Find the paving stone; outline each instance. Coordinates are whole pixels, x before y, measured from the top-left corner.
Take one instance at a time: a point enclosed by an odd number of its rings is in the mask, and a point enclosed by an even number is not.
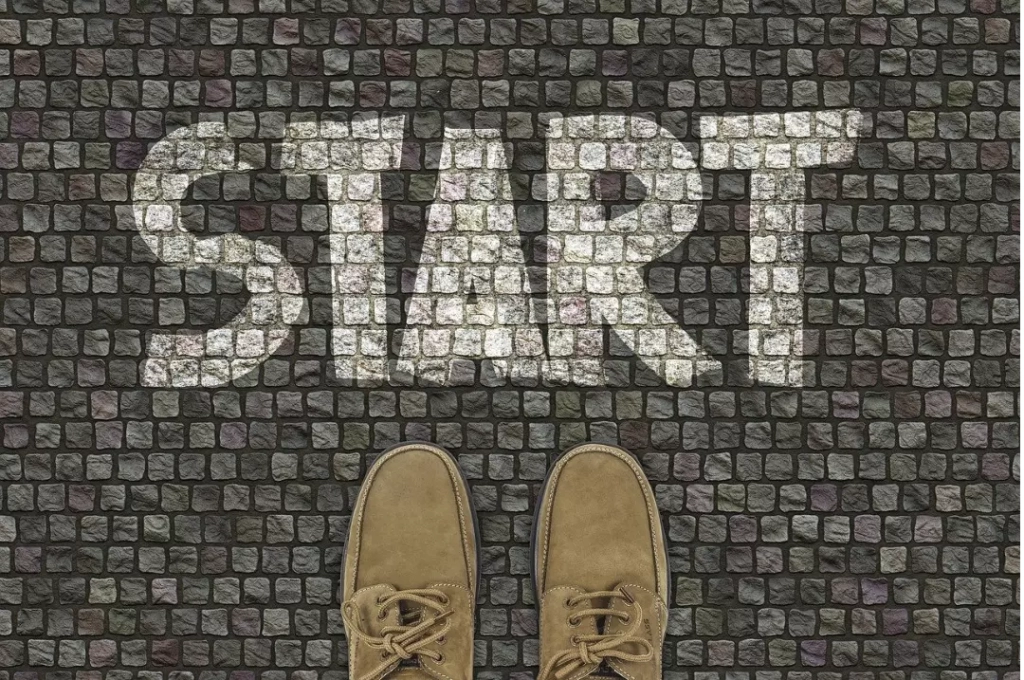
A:
[[[673,569],[665,675],[674,680],[942,680],[1015,678],[1019,416],[1018,40],[1016,3],[979,0],[753,3],[611,1],[284,2],[48,3],[17,1],[0,6],[0,476],[0,673],[21,680],[81,673],[84,680],[339,680],[347,675],[335,580],[357,486],[376,453],[404,439],[434,440],[457,455],[481,515],[483,577],[477,653],[480,677],[526,679],[538,658],[528,544],[540,483],[561,449],[591,439],[631,448],[655,487]],[[131,201],[146,194],[141,168],[161,138],[199,123],[220,124],[244,166],[195,178],[180,213],[196,249],[232,231],[257,254],[225,267],[216,258],[188,267],[144,238]],[[383,231],[385,305],[371,314],[385,334],[373,351],[399,346],[400,319],[420,314],[416,350],[428,366],[358,376],[336,362],[337,332],[362,328],[372,312],[333,301],[333,210],[370,210]],[[302,311],[256,368],[204,378],[193,355],[198,334],[253,311],[249,300],[285,285]],[[714,147],[735,123],[785,144],[785,163],[818,152],[826,161],[800,167],[802,222],[774,232],[757,224],[761,175],[734,165],[749,147]],[[615,312],[586,333],[540,340],[512,333],[531,322],[523,291],[581,327],[600,304]],[[799,317],[801,353],[774,383],[750,352]],[[839,142],[807,144],[831,110],[858,109],[856,146],[844,160]],[[566,359],[546,373],[506,362],[515,344]],[[617,220],[618,232],[558,212],[580,199]],[[163,355],[186,359],[154,386],[147,366]],[[342,170],[382,172],[378,184],[332,184]],[[684,230],[671,213],[699,197],[702,211]],[[765,278],[772,257],[796,273],[797,297],[786,278]],[[655,243],[656,225],[679,226],[679,239]],[[719,131],[705,136],[701,119],[727,113]],[[437,307],[417,309],[416,292],[437,294]],[[693,189],[679,178],[690,160],[697,169]],[[691,366],[697,353],[718,363],[703,371]],[[585,148],[590,127],[604,143]],[[259,354],[263,337],[239,348]],[[688,364],[670,376],[666,360]],[[754,320],[766,299],[768,321]]]

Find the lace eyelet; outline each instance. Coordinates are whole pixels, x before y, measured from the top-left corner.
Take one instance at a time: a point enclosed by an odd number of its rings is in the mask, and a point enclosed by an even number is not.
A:
[[[628,623],[630,622],[632,617],[628,614],[627,614],[621,619],[624,623]]]
[[[580,642],[579,636],[577,635],[572,635],[570,639],[570,643],[574,645],[578,645]]]
[[[579,618],[570,615],[567,619],[567,623],[569,627],[574,628],[578,627],[581,622]]]
[[[381,660],[385,660],[387,657],[387,652],[383,650],[381,650],[380,653],[380,658]]]
[[[564,607],[567,609],[572,609],[574,605],[573,598],[571,597],[567,597],[564,601]]]
[[[377,620],[382,620],[386,619],[388,610],[387,608],[381,607],[379,610],[377,618],[379,619]]]
[[[443,646],[446,642],[446,636],[442,636],[438,638],[437,643],[439,646]]]
[[[379,607],[383,605],[387,598],[387,596],[385,595],[379,595],[376,599],[376,603]]]
[[[436,660],[435,663],[439,664],[443,664],[445,661],[445,656],[444,654],[440,654]]]
[[[439,602],[443,605],[447,605],[450,603],[450,599],[448,595],[446,594],[442,594],[441,598],[439,598]]]

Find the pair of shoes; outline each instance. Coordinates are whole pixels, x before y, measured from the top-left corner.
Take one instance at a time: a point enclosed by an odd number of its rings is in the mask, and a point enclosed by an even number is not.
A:
[[[399,680],[471,680],[473,672],[474,608],[479,578],[477,553],[479,542],[469,488],[450,453],[430,443],[407,443],[385,452],[369,470],[352,516],[344,563],[342,614],[349,642],[350,680],[377,680],[392,675]],[[627,451],[607,445],[585,444],[567,451],[555,464],[545,482],[533,524],[534,588],[539,605],[540,665],[538,680],[578,680],[592,675],[641,680],[661,678],[661,655],[667,620],[668,571],[664,536],[652,491],[640,466]]]

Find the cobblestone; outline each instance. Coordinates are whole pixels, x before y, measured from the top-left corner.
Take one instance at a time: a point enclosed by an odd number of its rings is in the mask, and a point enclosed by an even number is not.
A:
[[[480,513],[482,545],[476,667],[481,680],[532,678],[538,655],[528,548],[533,509],[545,472],[560,450],[586,440],[616,442],[637,453],[655,489],[670,545],[672,581],[665,678],[676,680],[1012,680],[1018,676],[1019,450],[1019,7],[1013,0],[753,0],[106,0],[0,0],[0,656],[2,680],[340,680],[348,676],[337,592],[344,537],[361,476],[379,451],[404,439],[433,440],[457,454]],[[690,340],[673,347],[653,335],[624,340],[603,328],[551,350],[599,356],[602,372],[518,373],[480,359],[505,353],[506,337],[465,338],[467,359],[416,374],[340,372],[334,364],[338,313],[332,291],[332,209],[379,197],[387,304],[372,320],[396,332],[427,283],[416,279],[440,259],[493,263],[500,253],[535,281],[552,257],[576,258],[589,266],[555,268],[545,290],[490,271],[469,291],[437,272],[428,284],[452,304],[423,312],[429,322],[494,314],[495,289],[620,297],[641,289]],[[165,136],[201,123],[221,125],[248,167],[196,177],[179,210],[197,245],[237,232],[252,247],[261,268],[178,267],[146,244],[133,207],[150,150]],[[802,187],[799,243],[758,240],[765,186],[729,140],[729,125],[798,125],[813,118],[785,113],[857,111],[856,145],[846,160],[793,146]],[[219,328],[280,284],[303,305],[256,368],[201,387],[199,369],[157,386],[146,382],[145,361],[166,351],[155,336]],[[563,237],[544,173],[557,170],[561,202],[591,200],[621,223],[650,227],[662,206],[701,199],[693,228],[660,251],[649,241],[591,241],[586,228]],[[630,115],[667,132],[640,142],[658,163],[629,165],[633,127],[605,133],[620,144],[599,159],[571,125],[612,125]],[[752,328],[790,331],[799,316],[799,360],[780,374],[751,370]],[[328,169],[381,172],[378,184],[351,181],[341,202]],[[717,364],[668,374],[649,361],[673,353],[689,362],[700,353]],[[341,130],[363,147],[316,145],[303,126]],[[798,292],[766,265],[785,257],[802,262]],[[453,224],[475,235],[461,243],[430,241]],[[762,324],[754,301],[764,289],[779,293]],[[760,128],[765,160],[770,142],[806,134]],[[446,337],[424,335],[419,350],[444,356]],[[267,274],[281,262],[294,274],[295,286]],[[664,177],[646,183],[633,171],[649,167]],[[562,151],[546,131],[565,123]],[[202,168],[186,149],[175,162]]]

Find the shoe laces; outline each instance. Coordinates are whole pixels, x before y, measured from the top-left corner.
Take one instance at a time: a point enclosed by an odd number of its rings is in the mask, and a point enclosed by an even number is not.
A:
[[[540,679],[551,679],[562,680],[587,665],[598,664],[610,658],[630,662],[648,662],[654,658],[654,649],[651,641],[637,635],[643,621],[643,609],[623,587],[612,591],[598,591],[584,593],[568,598],[565,604],[571,609],[584,600],[606,599],[609,607],[592,607],[573,612],[566,618],[569,627],[577,627],[584,618],[594,617],[606,624],[609,617],[616,618],[629,625],[628,629],[612,634],[574,634],[571,639],[574,647],[562,651],[552,656],[540,675]],[[631,607],[631,612],[611,608],[612,600],[621,600]],[[639,653],[628,652],[624,648],[629,645],[637,645],[645,651]],[[599,631],[604,627],[598,626]]]
[[[424,656],[439,664],[444,660],[443,654],[429,647],[436,643],[443,643],[445,634],[450,626],[446,620],[453,612],[449,607],[449,597],[438,589],[415,589],[395,592],[380,596],[377,600],[379,619],[383,620],[391,607],[398,607],[400,624],[381,626],[378,636],[362,630],[354,615],[355,607],[350,601],[342,606],[342,616],[349,635],[363,642],[369,647],[380,651],[380,664],[356,680],[369,680],[386,675],[404,661]],[[409,603],[417,606],[411,608],[402,608],[399,603]]]

